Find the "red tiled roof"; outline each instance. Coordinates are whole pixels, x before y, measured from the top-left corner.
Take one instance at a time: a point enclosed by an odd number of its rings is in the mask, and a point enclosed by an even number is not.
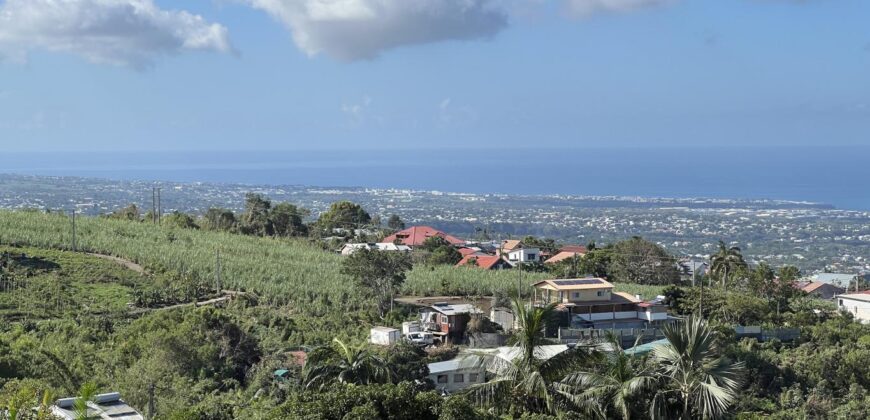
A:
[[[469,248],[464,247],[458,249],[459,253],[464,256],[471,255],[479,252],[479,251]]]
[[[586,247],[585,246],[577,245],[567,245],[560,248],[558,252],[567,252],[574,253],[585,254],[588,252]]]
[[[439,236],[443,238],[448,242],[455,245],[464,244],[464,241],[428,226],[414,226],[398,232],[385,238],[382,242],[391,242],[395,243],[397,240],[402,244],[409,246],[422,246],[426,239],[433,236]]]
[[[456,264],[456,266],[462,266],[469,265],[472,260],[475,260],[477,266],[486,269],[491,269],[501,262],[506,263],[502,258],[497,256],[483,255],[466,255],[461,261]]]

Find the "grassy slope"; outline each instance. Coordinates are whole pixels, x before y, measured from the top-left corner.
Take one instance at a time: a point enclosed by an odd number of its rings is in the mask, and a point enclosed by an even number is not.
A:
[[[109,312],[124,310],[132,298],[133,288],[148,286],[153,280],[113,262],[79,253],[31,247],[12,247],[0,245],[0,254],[7,252],[13,255],[15,268],[11,270],[13,274],[0,281],[0,289],[6,293],[0,293],[0,316],[15,318],[38,318],[58,316],[68,311]]]
[[[354,288],[350,279],[340,274],[340,256],[324,252],[304,241],[249,237],[231,234],[159,227],[149,224],[94,218],[78,218],[78,243],[80,249],[128,258],[157,273],[166,271],[193,272],[205,278],[213,278],[215,270],[215,252],[220,251],[223,282],[226,286],[255,292],[271,303],[292,303],[294,307],[315,314],[334,309],[352,310],[370,306]],[[403,293],[424,295],[447,294],[489,295],[495,291],[516,291],[519,274],[515,271],[488,271],[466,268],[442,267],[417,267],[409,275]],[[71,241],[70,219],[61,215],[30,212],[14,212],[0,211],[0,243],[17,243],[44,248],[69,248]],[[635,285],[617,285],[617,290],[649,296],[656,294],[661,288]],[[520,281],[525,287],[536,279],[547,278],[545,273],[523,273]]]

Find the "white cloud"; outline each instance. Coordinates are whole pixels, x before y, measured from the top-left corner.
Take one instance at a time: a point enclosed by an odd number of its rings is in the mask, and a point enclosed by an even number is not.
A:
[[[182,11],[171,11],[159,9],[151,0],[6,0],[0,7],[0,55],[11,56],[20,60],[30,51],[36,49],[80,55],[93,62],[138,67],[148,66],[158,55],[172,54],[187,50],[207,50],[227,52],[231,50],[226,28],[221,25],[206,22],[201,16]]]
[[[302,50],[311,55],[322,53],[343,60],[371,59],[377,56],[383,51],[402,46],[422,44],[450,40],[467,40],[491,37],[507,26],[507,15],[498,2],[491,0],[244,0],[256,8],[266,11],[290,29],[295,42]]]
[[[564,0],[566,8],[569,14],[576,17],[586,17],[600,12],[619,13],[632,12],[637,10],[659,6],[674,2],[676,0]]]

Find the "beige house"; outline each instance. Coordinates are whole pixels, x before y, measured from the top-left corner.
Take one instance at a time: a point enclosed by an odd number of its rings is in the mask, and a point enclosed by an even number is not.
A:
[[[559,307],[569,310],[573,317],[585,321],[595,321],[638,320],[649,322],[667,320],[667,308],[656,301],[645,302],[638,296],[633,296],[627,293],[613,291],[614,285],[601,278],[589,277],[590,278],[542,280],[534,284],[535,292],[534,300],[539,304],[557,303]]]

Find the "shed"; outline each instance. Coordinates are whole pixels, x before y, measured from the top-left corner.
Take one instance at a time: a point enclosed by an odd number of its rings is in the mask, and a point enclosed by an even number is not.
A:
[[[397,343],[401,337],[401,331],[395,328],[379,326],[371,328],[370,333],[370,339],[371,343],[381,345],[388,346]]]

